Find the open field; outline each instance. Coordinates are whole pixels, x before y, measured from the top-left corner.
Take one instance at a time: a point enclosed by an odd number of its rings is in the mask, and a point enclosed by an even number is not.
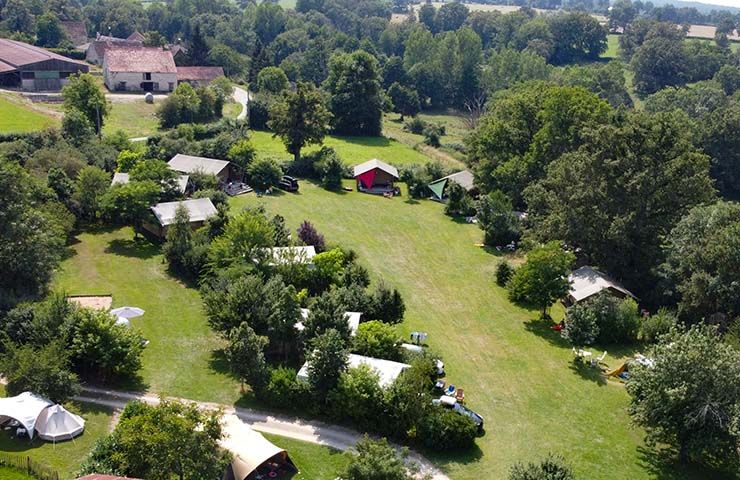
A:
[[[611,59],[615,59],[619,57],[619,50],[618,52],[619,44],[619,35],[615,34],[609,34],[607,37],[608,47],[606,52],[601,55],[601,58]]]
[[[538,313],[510,305],[503,290],[492,282],[497,257],[473,245],[482,238],[477,226],[459,223],[442,215],[442,205],[429,201],[410,201],[404,197],[389,199],[356,193],[331,193],[304,182],[300,194],[282,194],[258,199],[253,196],[236,197],[233,208],[263,203],[270,212],[283,214],[290,228],[296,228],[303,219],[310,219],[328,240],[356,250],[375,278],[381,278],[402,290],[407,307],[406,321],[400,326],[404,333],[416,330],[428,332],[430,346],[444,356],[449,380],[466,391],[470,407],[485,417],[487,434],[478,440],[479,450],[463,455],[430,455],[455,479],[503,478],[513,461],[537,458],[549,451],[563,454],[573,465],[580,479],[687,479],[722,478],[719,474],[681,470],[662,463],[652,450],[643,445],[643,431],[631,426],[627,412],[628,397],[622,385],[605,381],[592,368],[574,368],[570,347],[538,317]],[[617,357],[632,354],[632,349],[617,349]],[[611,366],[619,363],[613,355],[606,358]]]
[[[342,160],[348,165],[355,165],[373,158],[377,158],[391,164],[398,165],[422,164],[429,161],[429,157],[403,143],[383,137],[347,137],[327,136],[323,145],[334,148]],[[250,137],[257,150],[258,155],[271,157],[283,160],[292,159],[292,155],[287,153],[283,144],[279,138],[272,138],[272,132],[251,130]],[[303,153],[318,150],[318,145],[304,148]]]
[[[0,467],[0,477],[4,480],[34,480],[34,478],[25,474],[19,472],[13,469],[8,468],[4,467]]]
[[[97,440],[109,432],[112,415],[110,410],[95,406],[84,404],[77,404],[79,414],[85,419],[86,425],[84,433],[73,440],[53,444],[36,438],[30,444],[27,438],[21,440],[10,437],[9,432],[0,432],[0,451],[28,457],[59,472],[62,480],[71,480],[76,478],[75,474]],[[0,468],[0,479],[13,479],[16,477],[6,477],[4,473]],[[18,480],[29,478],[21,475]]]
[[[110,134],[121,129],[130,137],[143,137],[156,133],[158,126],[158,121],[155,115],[158,104],[147,104],[142,98],[135,101],[117,102],[111,103],[111,108],[110,113],[106,120],[103,130],[103,134]]]
[[[16,133],[40,130],[47,127],[57,126],[59,123],[59,119],[54,117],[51,113],[42,112],[40,108],[34,105],[30,102],[16,95],[2,94],[0,97],[0,133]]]

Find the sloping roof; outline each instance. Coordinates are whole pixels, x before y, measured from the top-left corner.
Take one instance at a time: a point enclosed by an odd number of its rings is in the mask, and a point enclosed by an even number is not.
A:
[[[602,291],[608,289],[613,289],[618,291],[625,295],[636,299],[637,297],[618,283],[603,273],[589,266],[584,266],[572,272],[568,278],[571,284],[569,294],[577,302],[581,301]]]
[[[0,420],[4,417],[15,419],[25,428],[30,438],[33,438],[36,423],[39,416],[46,408],[52,405],[52,402],[30,392],[24,392],[14,397],[0,398]]]
[[[348,325],[350,332],[352,336],[356,335],[357,330],[358,330],[362,314],[361,312],[352,312],[348,311],[344,312]],[[300,309],[302,320],[295,323],[294,328],[299,331],[303,331],[305,329],[304,322],[307,320],[310,313],[310,309],[304,308]]]
[[[348,368],[355,368],[361,365],[367,365],[379,375],[379,386],[385,387],[393,383],[404,370],[410,367],[408,364],[354,354],[348,354]],[[297,379],[307,380],[309,375],[308,370],[309,363],[305,362],[297,375]]]
[[[380,160],[376,159],[372,159],[354,167],[354,176],[356,177],[364,173],[375,169],[379,169],[397,178],[398,178],[398,170],[394,167]]]
[[[223,160],[180,154],[176,154],[168,163],[170,169],[184,173],[191,173],[200,172],[208,174],[218,175],[220,173],[228,166],[230,162]]]
[[[233,454],[234,458],[230,466],[232,475],[223,478],[234,478],[238,480],[244,480],[260,466],[275,456],[279,456],[281,461],[295,468],[286,451],[270,442],[261,434],[255,431],[235,415],[231,414],[223,416],[223,438],[219,440],[219,445]]]
[[[60,25],[66,36],[74,46],[79,46],[88,42],[88,36],[85,22],[81,21],[61,21]]]
[[[38,47],[21,42],[2,38],[0,38],[0,72],[16,70],[21,67],[50,60],[57,60],[81,66],[88,67],[84,62],[77,61]]]
[[[171,52],[157,47],[145,47],[116,45],[114,49],[106,45],[104,55],[103,64],[110,72],[151,73],[176,73],[177,71]]]
[[[218,66],[178,66],[177,69],[178,81],[211,81],[219,77],[225,76],[223,68]]]
[[[474,188],[474,177],[472,173],[467,170],[463,170],[431,182],[433,184],[447,180],[457,183],[468,191]]]
[[[217,210],[209,198],[201,198],[182,201],[168,202],[159,203],[152,207],[151,209],[161,226],[166,226],[171,225],[174,221],[177,208],[181,204],[187,208],[191,223],[204,221],[217,214]]]
[[[145,40],[145,36],[139,32],[138,31],[134,31],[133,33],[126,38],[126,41],[133,42],[142,42]]]

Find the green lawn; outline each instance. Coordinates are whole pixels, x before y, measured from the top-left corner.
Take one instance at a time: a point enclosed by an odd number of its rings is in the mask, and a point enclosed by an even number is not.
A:
[[[414,164],[422,164],[429,161],[429,157],[403,143],[383,137],[345,137],[329,136],[325,139],[324,144],[335,149],[344,163],[351,166],[364,162],[373,158],[377,158],[391,164],[400,166]],[[279,138],[273,138],[271,132],[254,130],[250,132],[250,137],[256,148],[259,155],[287,160],[293,157],[286,152],[284,145]],[[318,146],[311,146],[302,151],[309,152],[318,150]]]
[[[4,480],[34,480],[34,477],[19,472],[13,469],[5,467],[0,467],[0,477]]]
[[[59,125],[59,120],[49,115],[47,115],[33,108],[30,103],[16,96],[4,95],[0,95],[0,133],[7,133],[26,132],[38,130],[48,127]]]
[[[536,319],[539,314],[510,305],[503,290],[492,282],[497,257],[473,245],[481,240],[481,232],[476,226],[453,221],[442,214],[442,205],[429,201],[408,201],[406,197],[389,199],[357,193],[330,193],[303,181],[300,194],[282,194],[258,199],[253,195],[235,198],[233,208],[263,203],[270,212],[282,214],[292,229],[308,218],[331,241],[356,250],[375,278],[382,278],[401,289],[407,306],[406,321],[400,326],[405,334],[416,329],[429,333],[429,345],[444,355],[449,381],[466,390],[469,406],[485,417],[487,434],[477,441],[480,449],[465,455],[431,455],[455,479],[503,478],[513,461],[537,458],[549,451],[563,454],[573,465],[580,479],[685,479],[722,478],[705,472],[691,472],[662,464],[643,443],[643,431],[631,426],[627,413],[628,397],[622,385],[604,382],[592,369],[578,370],[573,367],[570,347],[546,324]],[[608,363],[615,365],[618,359],[608,356]],[[620,349],[619,355],[630,354],[629,349]]]
[[[274,435],[266,434],[262,434],[269,440],[275,444],[288,451],[291,458],[299,470],[299,474],[292,480],[335,480],[349,462],[348,457],[341,452],[325,447],[315,445]]]
[[[76,478],[75,474],[97,440],[109,432],[112,414],[110,410],[100,407],[84,404],[77,404],[78,413],[86,420],[85,431],[72,441],[67,441],[54,444],[38,439],[29,442],[27,438],[19,439],[11,437],[10,432],[4,431],[0,432],[0,451],[22,456],[27,456],[38,462],[59,472],[62,480],[70,480]],[[0,468],[0,479],[23,479],[30,478],[25,476],[11,477],[6,477],[4,471]]]
[[[129,102],[115,102],[111,103],[111,110],[109,115],[106,120],[103,130],[103,134],[110,134],[118,130],[122,130],[130,137],[142,137],[151,135],[157,132],[158,126],[158,122],[155,114],[158,104],[147,104],[142,98]]]
[[[606,52],[601,55],[601,58],[606,58],[611,59],[618,58],[619,55],[618,51],[619,43],[619,39],[620,35],[614,34],[608,34],[607,38],[608,46]]]

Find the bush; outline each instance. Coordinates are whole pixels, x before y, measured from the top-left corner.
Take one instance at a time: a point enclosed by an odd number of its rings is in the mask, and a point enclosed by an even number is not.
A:
[[[339,380],[335,388],[329,393],[328,400],[335,418],[340,421],[350,421],[364,430],[373,429],[384,411],[384,395],[379,383],[379,376],[371,367],[364,365],[350,369],[340,375]]]
[[[514,271],[513,267],[505,260],[498,263],[495,274],[496,278],[496,282],[498,286],[504,287],[513,275]]]
[[[331,153],[326,156],[317,166],[321,178],[320,178],[322,186],[328,190],[338,190],[342,185],[342,180],[345,173],[346,167],[333,149],[330,149]]]
[[[407,184],[409,195],[413,198],[424,198],[430,196],[429,184],[433,179],[427,172],[425,169],[417,165],[413,165],[402,170],[400,174],[400,180]]]
[[[404,460],[407,454],[403,452],[399,453],[384,439],[376,441],[370,440],[367,436],[358,442],[355,448],[356,451],[341,478],[345,480],[410,480],[414,478],[408,470]]]
[[[740,351],[740,319],[736,319],[729,327],[724,337],[724,341],[731,346],[736,350]]]
[[[26,391],[30,391],[49,399],[57,403],[62,403],[80,391],[77,375],[70,371],[69,355],[61,342],[52,342],[38,349],[28,345],[17,347],[11,344],[5,345],[6,352],[0,361],[0,370],[7,380],[6,391],[9,396],[17,395]]]
[[[403,356],[400,346],[401,342],[393,327],[380,321],[374,320],[375,321],[364,322],[360,324],[356,335],[353,339],[353,346],[355,353],[371,357],[395,361],[401,361]]]
[[[278,183],[282,177],[282,170],[275,160],[266,158],[264,158],[255,160],[247,169],[251,185],[257,190],[265,191],[270,188],[278,184]]]
[[[368,314],[368,319],[379,320],[385,323],[396,324],[402,321],[405,311],[405,304],[398,290],[389,288],[382,283],[376,287],[373,296],[373,302],[371,310]]]
[[[404,123],[404,130],[414,134],[421,135],[425,128],[426,128],[427,124],[424,120],[418,117],[414,117]]]
[[[677,323],[677,318],[672,312],[662,307],[656,314],[643,319],[640,328],[639,336],[640,340],[652,343],[657,342],[660,336],[670,331]]]
[[[261,96],[258,96],[254,98],[250,98],[249,107],[249,124],[250,128],[260,130],[266,130],[269,118],[269,102]]]
[[[440,451],[461,450],[469,448],[473,445],[478,432],[478,427],[471,418],[443,407],[435,407],[420,422],[418,434],[421,441],[427,448]]]
[[[317,253],[323,252],[326,247],[324,236],[318,232],[314,226],[308,220],[304,220],[297,231],[299,239],[306,245],[313,246]]]
[[[430,146],[437,148],[441,146],[440,138],[444,135],[444,127],[436,124],[429,124],[424,129],[422,133],[424,137],[424,143]]]
[[[305,382],[299,382],[296,378],[296,371],[288,367],[269,368],[269,377],[266,385],[256,394],[263,400],[271,406],[278,408],[290,410],[300,410],[304,405],[308,394]]]
[[[450,182],[447,187],[447,195],[448,199],[445,208],[445,214],[452,216],[456,215],[467,216],[471,216],[476,215],[476,211],[475,204],[472,198],[462,186],[454,182]]]
[[[590,345],[596,342],[603,344],[616,343],[626,343],[636,340],[640,324],[637,304],[631,299],[619,299],[607,293],[602,293],[571,307],[566,316],[563,335],[571,341],[576,346]]]
[[[537,463],[530,462],[526,464],[522,463],[515,464],[511,469],[507,480],[573,480],[576,478],[562,456],[549,454],[546,458]]]

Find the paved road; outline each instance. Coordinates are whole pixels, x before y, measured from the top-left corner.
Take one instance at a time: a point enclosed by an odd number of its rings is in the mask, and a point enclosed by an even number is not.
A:
[[[329,447],[339,450],[345,451],[353,448],[362,435],[356,431],[318,421],[308,421],[297,418],[267,413],[245,408],[226,406],[214,403],[200,402],[179,398],[172,398],[184,402],[196,403],[200,408],[213,410],[221,408],[226,415],[233,414],[257,431]],[[159,404],[160,398],[154,395],[114,391],[89,387],[85,387],[82,395],[76,396],[75,400],[87,403],[92,403],[118,409],[122,409],[129,400],[140,400],[153,405]],[[410,452],[408,460],[418,465],[420,470],[419,476],[429,475],[432,480],[451,480],[422,456],[415,452]]]

